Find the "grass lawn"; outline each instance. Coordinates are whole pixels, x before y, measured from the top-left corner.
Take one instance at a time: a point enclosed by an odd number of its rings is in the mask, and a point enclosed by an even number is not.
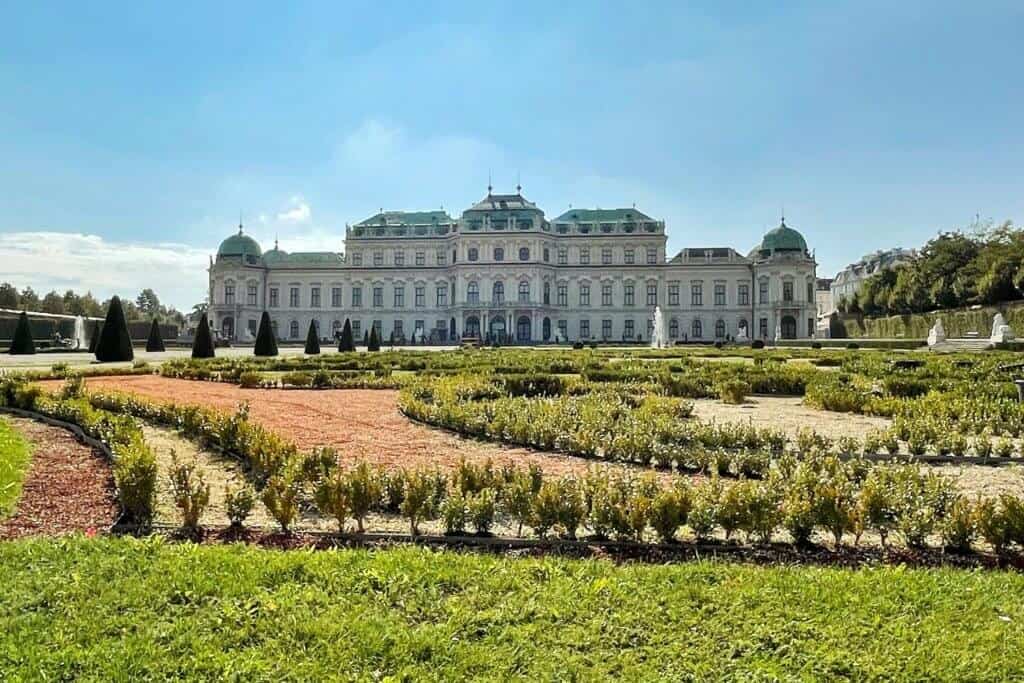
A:
[[[247,680],[376,679],[391,675],[410,680],[492,679],[593,679],[614,676],[645,680],[858,679],[1006,680],[1024,677],[1024,576],[1010,573],[886,568],[854,570],[808,567],[767,567],[709,562],[662,566],[640,564],[617,566],[602,560],[523,559],[430,551],[407,546],[390,550],[272,551],[246,546],[173,545],[158,539],[73,539],[0,542],[0,672],[13,679],[61,679],[226,678]]]
[[[9,516],[14,509],[21,493],[23,480],[31,458],[31,448],[25,439],[4,419],[0,417],[0,520]]]

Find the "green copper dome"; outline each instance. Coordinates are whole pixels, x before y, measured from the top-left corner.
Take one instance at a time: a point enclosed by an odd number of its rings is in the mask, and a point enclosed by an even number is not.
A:
[[[758,250],[762,252],[807,252],[807,245],[805,239],[799,232],[787,226],[783,219],[779,226],[765,234]]]
[[[241,257],[245,260],[249,261],[258,259],[262,256],[262,251],[258,243],[252,238],[244,234],[240,225],[238,233],[229,237],[222,242],[217,253],[218,257]]]

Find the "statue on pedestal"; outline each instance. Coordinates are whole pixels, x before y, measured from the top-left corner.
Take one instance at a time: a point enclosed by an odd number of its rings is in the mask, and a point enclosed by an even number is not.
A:
[[[936,320],[928,335],[927,342],[928,346],[933,346],[938,343],[942,342],[946,340],[946,334],[941,319],[936,319]]]

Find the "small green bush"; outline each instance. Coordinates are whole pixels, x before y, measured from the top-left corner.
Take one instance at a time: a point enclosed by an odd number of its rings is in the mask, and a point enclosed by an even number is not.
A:
[[[210,486],[206,483],[202,472],[195,460],[185,463],[179,461],[176,452],[172,449],[171,454],[172,462],[169,474],[169,482],[173,500],[182,517],[183,527],[190,529],[197,529],[202,515],[209,503],[210,497]]]
[[[748,383],[738,379],[734,379],[722,382],[717,385],[717,390],[722,401],[729,404],[742,404],[750,390],[750,386]]]
[[[225,487],[225,504],[226,512],[232,527],[241,527],[250,515],[255,503],[255,497],[251,488],[247,485],[242,484],[234,487],[228,486]]]

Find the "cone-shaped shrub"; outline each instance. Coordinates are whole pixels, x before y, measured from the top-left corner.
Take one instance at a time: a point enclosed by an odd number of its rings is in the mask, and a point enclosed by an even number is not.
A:
[[[95,352],[98,361],[105,362],[131,361],[134,357],[130,335],[121,302],[118,296],[114,296],[110,303]]]
[[[264,311],[262,314],[255,344],[254,355],[259,356],[278,356],[278,351],[277,343],[271,323],[270,317],[268,312]]]
[[[341,352],[355,351],[355,345],[350,320],[346,318],[342,332],[338,350]]]
[[[363,345],[368,347],[369,343],[369,330],[364,330]]]
[[[378,335],[376,326],[371,326],[370,335],[367,346],[367,351],[380,351],[380,339]]]
[[[101,323],[98,321],[94,321],[89,341],[88,353],[95,354],[101,334]]]
[[[36,351],[27,313],[23,311],[19,316],[17,324],[9,351],[10,354],[15,355],[35,354]]]
[[[146,352],[161,352],[165,351],[165,346],[162,337],[157,319],[154,318],[152,322],[146,346]]]
[[[204,312],[201,316],[196,332],[193,343],[191,357],[194,359],[215,357],[215,352],[214,345],[209,326],[207,313]]]
[[[321,352],[317,330],[313,320],[311,320],[307,334],[304,353],[307,355],[317,355]]]

